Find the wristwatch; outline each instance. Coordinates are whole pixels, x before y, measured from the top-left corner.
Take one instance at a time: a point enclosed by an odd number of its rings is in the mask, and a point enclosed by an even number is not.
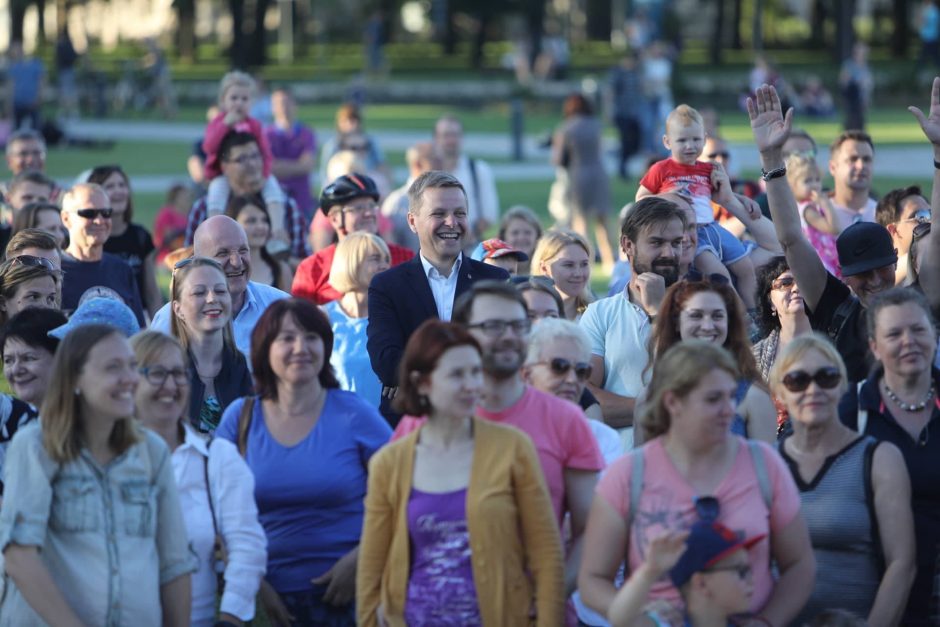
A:
[[[761,172],[761,178],[766,182],[786,175],[787,169],[785,165],[784,165],[769,171],[765,171],[762,167]]]

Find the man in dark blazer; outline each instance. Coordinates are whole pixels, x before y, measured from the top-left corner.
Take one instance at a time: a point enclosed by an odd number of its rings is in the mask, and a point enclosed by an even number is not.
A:
[[[409,208],[407,219],[410,229],[417,234],[420,245],[419,254],[413,259],[376,275],[371,282],[368,293],[368,309],[367,346],[372,367],[383,385],[381,411],[394,427],[400,417],[391,409],[390,402],[397,390],[400,360],[409,337],[429,317],[450,321],[455,299],[477,280],[508,280],[509,276],[504,269],[473,260],[461,253],[470,232],[466,193],[461,183],[450,174],[440,171],[429,171],[419,176],[408,190]]]

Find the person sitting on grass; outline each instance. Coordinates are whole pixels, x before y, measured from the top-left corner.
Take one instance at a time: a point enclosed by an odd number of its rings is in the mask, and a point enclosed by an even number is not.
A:
[[[700,519],[687,531],[670,531],[652,540],[647,553],[647,559],[631,576],[619,591],[609,609],[608,619],[612,627],[667,624],[656,610],[644,611],[652,584],[668,573],[672,582],[680,591],[685,607],[684,625],[697,626],[730,625],[729,616],[747,612],[754,588],[747,550],[764,537],[760,536],[746,539],[716,521]]]

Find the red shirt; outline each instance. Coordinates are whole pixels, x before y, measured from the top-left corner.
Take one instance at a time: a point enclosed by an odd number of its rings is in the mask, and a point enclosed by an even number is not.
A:
[[[298,267],[293,280],[291,290],[292,296],[309,299],[320,305],[339,299],[343,295],[329,284],[329,276],[337,245],[333,244],[304,259]],[[390,253],[390,261],[392,267],[413,259],[416,254],[410,249],[390,243],[387,243]]]

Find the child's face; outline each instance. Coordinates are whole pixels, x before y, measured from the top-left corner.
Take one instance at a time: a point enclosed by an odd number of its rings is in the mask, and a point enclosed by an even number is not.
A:
[[[750,608],[750,602],[753,591],[753,579],[748,554],[744,549],[739,549],[707,570],[701,573],[705,577],[702,584],[702,591],[706,593],[712,604],[717,607],[721,607],[729,615],[747,612]]]
[[[247,86],[237,85],[233,85],[224,94],[221,104],[223,111],[227,113],[236,113],[243,117],[248,117],[251,101],[251,90]]]
[[[693,122],[688,124],[676,123],[668,124],[666,133],[663,139],[664,146],[670,150],[673,159],[679,163],[687,165],[694,165],[702,151],[705,141],[704,130],[701,124]]]
[[[797,201],[804,201],[810,199],[813,190],[817,192],[821,191],[821,181],[820,172],[811,170],[802,176],[798,177],[793,186],[793,192]]]

